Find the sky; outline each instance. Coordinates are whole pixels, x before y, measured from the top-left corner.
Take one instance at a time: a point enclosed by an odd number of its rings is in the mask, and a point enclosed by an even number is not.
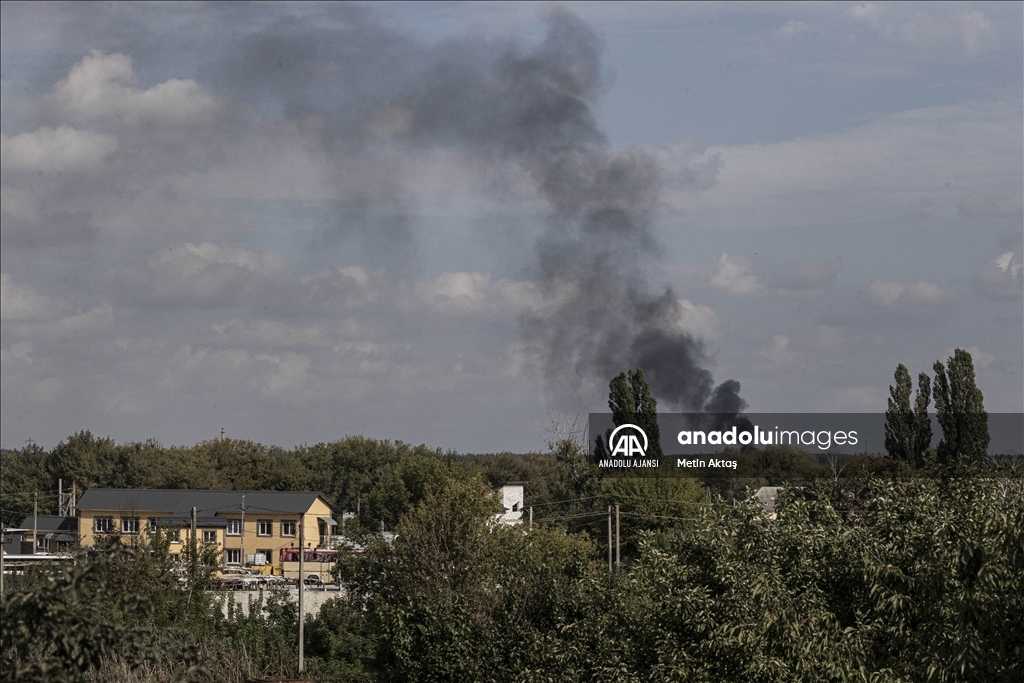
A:
[[[897,363],[916,376],[960,348],[970,350],[989,412],[1024,411],[1024,224],[1024,51],[1021,3],[432,3],[344,4],[8,3],[0,4],[2,247],[0,445],[18,449],[30,439],[48,449],[80,429],[116,439],[192,444],[221,434],[287,447],[359,434],[466,452],[541,451],[553,425],[606,408],[608,380],[628,367],[643,367],[662,409],[760,412],[882,412]]]

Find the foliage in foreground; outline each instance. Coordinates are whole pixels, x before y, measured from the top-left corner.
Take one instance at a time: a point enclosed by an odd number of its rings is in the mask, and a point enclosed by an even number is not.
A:
[[[1024,675],[1020,661],[1024,630],[1024,498],[1019,480],[968,479],[952,481],[870,482],[859,498],[870,502],[856,513],[840,514],[833,505],[834,489],[806,489],[781,502],[778,519],[772,520],[756,505],[705,507],[696,526],[641,539],[639,557],[611,576],[588,539],[553,528],[481,530],[482,518],[467,511],[462,522],[436,523],[466,508],[455,503],[466,495],[464,489],[432,501],[403,521],[403,532],[417,535],[417,543],[377,547],[358,570],[372,632],[379,634],[377,658],[381,680],[692,681],[1016,681]]]
[[[897,469],[861,469],[856,476],[810,479],[778,499],[776,519],[751,502],[709,501],[692,480],[594,480],[578,453],[554,450],[552,491],[575,500],[546,507],[534,527],[492,527],[495,503],[487,481],[435,455],[412,454],[378,480],[376,503],[393,512],[398,538],[392,546],[377,540],[363,556],[347,556],[342,571],[349,592],[306,619],[307,675],[318,681],[784,681],[1020,681],[1024,620],[1024,492],[1020,479],[991,476],[918,478],[901,482]],[[249,677],[295,674],[297,614],[294,605],[275,595],[245,616],[230,612],[226,619],[206,592],[181,590],[168,570],[166,548],[158,542],[148,548],[108,550],[67,569],[27,577],[4,599],[2,630],[3,680],[161,681],[188,680],[239,682]],[[613,575],[607,569],[603,511],[609,499],[623,503],[624,565]],[[797,468],[801,462],[777,458],[766,464]]]

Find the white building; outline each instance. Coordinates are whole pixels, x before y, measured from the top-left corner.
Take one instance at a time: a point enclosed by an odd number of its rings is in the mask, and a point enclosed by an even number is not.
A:
[[[520,483],[509,483],[502,486],[495,492],[500,498],[503,511],[495,516],[495,520],[497,523],[510,525],[521,524],[523,521],[524,486]]]

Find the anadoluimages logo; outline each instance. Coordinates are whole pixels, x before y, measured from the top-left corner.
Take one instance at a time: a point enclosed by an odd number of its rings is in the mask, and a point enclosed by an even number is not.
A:
[[[616,428],[609,437],[609,443],[612,447],[611,456],[640,457],[645,456],[648,446],[648,439],[644,431],[638,426],[631,424],[623,424]],[[642,447],[637,435],[642,438],[643,444]]]

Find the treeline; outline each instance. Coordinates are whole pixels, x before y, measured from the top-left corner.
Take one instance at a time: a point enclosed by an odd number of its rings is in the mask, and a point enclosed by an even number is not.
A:
[[[89,488],[138,488],[256,490],[320,490],[342,510],[361,511],[366,525],[376,528],[383,519],[390,527],[417,496],[417,477],[439,476],[447,467],[481,473],[493,483],[530,480],[532,494],[543,500],[561,480],[561,468],[549,457],[533,454],[521,456],[502,454],[480,458],[464,457],[423,446],[353,436],[334,442],[286,449],[238,439],[206,441],[190,447],[164,446],[155,441],[120,443],[82,431],[65,439],[49,452],[33,444],[20,449],[1,452],[3,522],[8,525],[18,525],[32,510],[32,492],[39,492],[39,513],[56,514],[58,479],[68,492],[73,482],[79,495]]]
[[[754,502],[731,503],[718,498],[692,505],[679,501],[674,515],[624,516],[635,546],[611,573],[594,532],[569,530],[577,518],[536,522],[533,527],[493,527],[495,501],[482,477],[456,475],[426,481],[421,498],[399,517],[393,544],[369,537],[367,553],[345,556],[338,569],[348,591],[305,620],[307,677],[316,681],[751,681],[1019,681],[1024,675],[1020,648],[1024,638],[1024,488],[1020,479],[987,476],[899,479],[870,478],[856,483],[819,479],[782,492],[774,517]],[[236,683],[255,677],[295,674],[297,615],[294,606],[271,596],[266,610],[223,618],[211,592],[182,590],[173,579],[164,546],[123,549],[117,544],[61,571],[30,576],[4,597],[1,648],[3,681],[213,681]]]
[[[425,482],[451,476],[469,477],[477,475],[493,487],[509,482],[525,482],[527,503],[544,517],[581,511],[576,503],[550,506],[558,501],[569,501],[605,493],[595,468],[580,454],[583,446],[578,436],[552,439],[549,453],[464,455],[424,446],[352,436],[333,442],[286,449],[238,439],[206,441],[192,446],[164,446],[154,441],[122,443],[81,430],[47,451],[34,444],[0,453],[0,504],[5,525],[18,526],[33,509],[33,493],[38,492],[39,514],[57,514],[58,479],[67,493],[73,482],[79,495],[89,488],[272,490],[316,490],[326,495],[341,510],[360,513],[358,522],[364,529],[394,528],[400,516],[423,497]],[[753,457],[744,458],[737,478],[674,485],[699,500],[702,485],[730,500],[744,496],[745,489],[803,479],[832,476],[828,461],[792,447],[771,447]],[[847,460],[848,474],[888,467],[889,460],[866,457]]]

